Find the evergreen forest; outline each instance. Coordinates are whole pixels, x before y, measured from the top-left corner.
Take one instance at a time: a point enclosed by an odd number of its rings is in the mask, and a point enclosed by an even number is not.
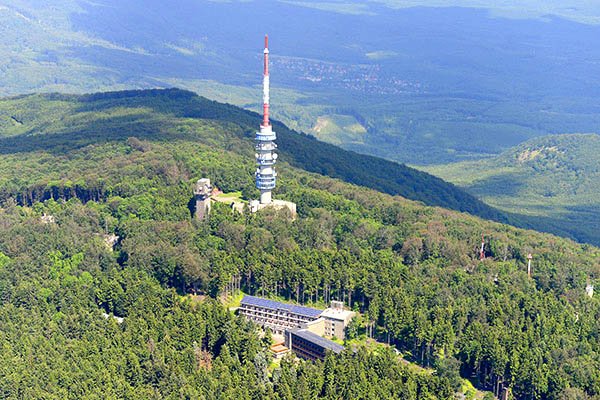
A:
[[[506,388],[515,399],[600,399],[600,301],[586,294],[585,286],[598,283],[600,249],[549,234],[520,229],[463,212],[493,218],[495,211],[442,181],[399,165],[337,149],[276,124],[280,157],[275,197],[298,203],[297,219],[284,210],[235,213],[226,204],[214,203],[208,220],[194,220],[193,186],[198,178],[207,177],[223,192],[239,192],[245,200],[255,197],[252,140],[260,119],[258,115],[177,90],[105,93],[81,96],[53,95],[25,96],[0,100],[0,373],[0,399],[453,399],[463,377],[498,396]],[[258,328],[231,313],[221,301],[237,291],[320,307],[337,298],[362,315],[349,336],[363,335],[371,325],[373,338],[390,346],[377,351],[349,344],[341,356],[329,356],[322,362],[306,362],[287,357],[273,368]],[[395,349],[423,369],[412,368],[397,356]],[[531,278],[527,274],[527,254],[534,256]],[[478,252],[482,236],[485,240],[483,261]]]

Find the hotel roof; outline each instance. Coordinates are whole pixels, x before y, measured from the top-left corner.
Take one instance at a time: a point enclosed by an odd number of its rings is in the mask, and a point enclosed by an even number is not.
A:
[[[275,310],[281,310],[289,312],[295,314],[315,318],[320,316],[323,312],[323,310],[300,306],[262,298],[258,297],[245,295],[241,301],[241,305],[242,304],[257,306],[267,308]]]
[[[332,341],[322,337],[306,329],[299,329],[297,328],[292,330],[292,333],[301,338],[317,345],[321,347],[329,350],[337,354],[345,350],[344,346],[338,344]]]

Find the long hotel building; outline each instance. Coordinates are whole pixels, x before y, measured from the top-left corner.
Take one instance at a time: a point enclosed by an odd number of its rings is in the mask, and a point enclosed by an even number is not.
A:
[[[269,327],[273,333],[283,335],[285,331],[295,328],[305,323],[317,320],[323,312],[323,310],[288,304],[272,300],[251,296],[243,296],[239,310],[240,314],[264,327]]]

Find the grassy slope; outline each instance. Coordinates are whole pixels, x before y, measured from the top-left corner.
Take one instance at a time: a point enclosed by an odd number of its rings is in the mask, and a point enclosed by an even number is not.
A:
[[[597,183],[600,179],[600,136],[593,134],[575,134],[573,135],[553,135],[530,140],[495,157],[477,162],[466,162],[423,168],[425,170],[466,189],[489,204],[509,212],[553,219],[565,229],[577,231],[580,238],[598,244],[597,228],[600,224],[600,192]]]
[[[320,140],[328,142],[337,145],[359,145],[363,144],[364,137],[367,133],[366,129],[353,117],[349,115],[331,114],[319,116],[315,125],[311,130],[312,134]]]

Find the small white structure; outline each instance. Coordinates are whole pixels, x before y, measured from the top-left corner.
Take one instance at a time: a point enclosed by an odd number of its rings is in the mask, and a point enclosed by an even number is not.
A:
[[[103,240],[105,244],[109,249],[111,251],[112,251],[119,240],[119,236],[112,234],[106,234],[103,236]]]
[[[295,218],[297,214],[297,207],[295,203],[287,201],[274,199],[270,203],[266,204],[262,204],[259,200],[253,200],[249,201],[249,207],[251,212],[254,213],[267,207],[271,207],[277,210],[280,210],[285,208],[289,209],[292,214],[293,218]]]
[[[123,317],[119,317],[112,315],[114,316],[112,316],[115,321],[120,324],[124,322],[124,318]],[[106,313],[103,312],[102,315],[103,318],[106,319],[110,318],[110,315]]]
[[[44,213],[43,214],[41,217],[41,222],[45,224],[54,223],[55,223],[55,217],[52,215],[48,215]]]
[[[586,293],[589,297],[593,297],[594,291],[594,285],[590,284],[588,284],[585,289]]]
[[[277,360],[281,360],[285,355],[286,354],[290,352],[289,348],[285,346],[285,342],[280,342],[282,343],[277,343],[271,346],[269,350],[273,354],[273,358]]]

